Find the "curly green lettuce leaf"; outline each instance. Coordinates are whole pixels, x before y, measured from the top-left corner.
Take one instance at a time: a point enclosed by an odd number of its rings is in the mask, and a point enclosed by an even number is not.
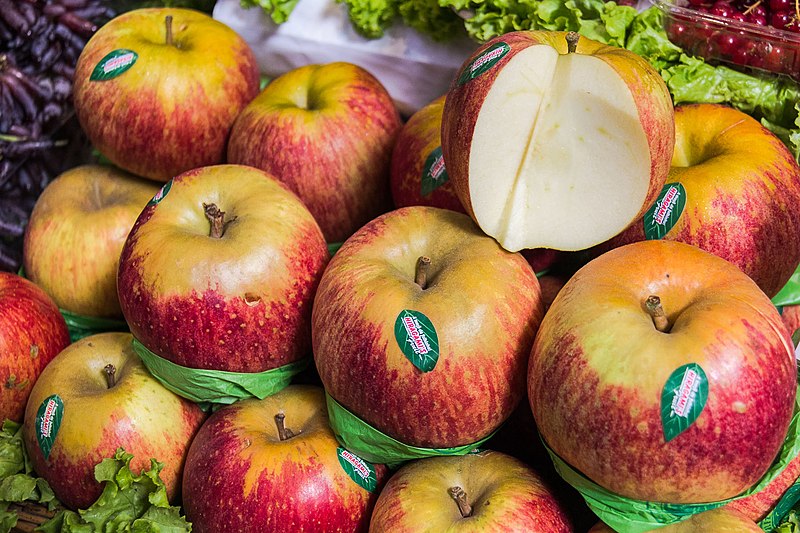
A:
[[[276,24],[280,24],[286,22],[299,0],[240,0],[240,6],[246,9],[256,7],[260,7]]]
[[[449,40],[460,34],[464,34],[463,20],[452,10],[443,8],[439,5],[438,0],[401,0],[398,5],[398,11],[404,23],[423,34],[431,36],[434,40],[442,42]]]
[[[347,8],[349,18],[353,27],[358,33],[367,38],[372,39],[383,37],[385,31],[395,20],[399,16],[398,5],[398,0],[336,0],[337,3],[345,4]]]
[[[119,447],[114,457],[105,459],[95,467],[95,478],[104,484],[103,492],[96,502],[85,510],[60,512],[37,530],[46,533],[84,533],[107,532],[160,533],[183,533],[191,531],[191,526],[180,513],[180,509],[169,504],[165,486],[159,475],[164,465],[154,459],[150,459],[150,469],[135,475],[129,466],[133,456]]]
[[[17,514],[11,507],[12,503],[32,502],[44,505],[50,510],[56,509],[58,503],[52,490],[44,479],[35,477],[24,447],[22,436],[22,425],[9,420],[5,420],[0,431],[0,533],[7,533],[17,524]]]
[[[800,533],[800,514],[795,510],[791,510],[778,527],[774,529],[772,533]]]
[[[439,0],[439,5],[456,13],[464,20],[464,26],[467,33],[470,37],[478,42],[484,42],[494,37],[511,31],[533,29],[534,19],[532,15],[536,10],[536,6],[541,0],[497,0],[493,1],[471,0]]]
[[[479,42],[484,42],[496,36],[511,31],[526,30],[578,31],[583,35],[601,42],[620,46],[624,43],[627,31],[636,14],[635,8],[601,0],[526,0],[516,1],[498,0],[490,3],[478,0],[439,0],[439,4],[461,14],[467,34]]]

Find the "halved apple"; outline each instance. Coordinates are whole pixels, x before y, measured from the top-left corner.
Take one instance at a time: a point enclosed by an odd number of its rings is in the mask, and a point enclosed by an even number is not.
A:
[[[468,59],[447,94],[442,123],[442,147],[448,172],[461,202],[482,230],[510,251],[542,247],[564,250],[578,250],[591,247],[621,232],[650,206],[666,181],[674,144],[674,113],[670,94],[661,77],[645,60],[634,53],[584,38],[573,32],[521,31],[505,34],[486,43]]]

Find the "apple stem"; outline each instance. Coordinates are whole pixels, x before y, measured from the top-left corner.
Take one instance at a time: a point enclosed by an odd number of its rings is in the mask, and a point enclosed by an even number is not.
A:
[[[238,217],[234,217],[227,221],[225,221],[225,212],[220,210],[217,205],[212,203],[210,204],[203,203],[204,212],[211,225],[209,236],[213,238],[221,238],[224,234],[228,224],[234,221]]]
[[[468,503],[465,491],[459,486],[454,486],[449,488],[448,489],[448,493],[458,506],[459,512],[463,518],[467,518],[471,516],[473,511],[472,506]]]
[[[174,44],[172,26],[173,16],[168,14],[165,18],[166,36],[165,42],[169,46],[175,45]]]
[[[106,376],[106,382],[109,389],[115,386],[116,381],[115,377],[116,371],[116,367],[112,364],[108,364],[104,367],[104,371]]]
[[[571,31],[566,34],[566,39],[568,46],[568,53],[575,53],[580,36],[579,32]]]
[[[424,256],[420,256],[417,261],[415,271],[415,283],[419,285],[423,290],[427,288],[427,281],[428,269],[431,262],[431,258]]]
[[[645,305],[647,310],[651,317],[656,328],[660,332],[668,332],[670,325],[668,319],[662,305],[659,297],[655,295],[650,295],[647,299]]]
[[[281,412],[273,416],[278,430],[278,434],[281,441],[289,439],[295,436],[295,433],[290,429],[285,427],[285,414]]]

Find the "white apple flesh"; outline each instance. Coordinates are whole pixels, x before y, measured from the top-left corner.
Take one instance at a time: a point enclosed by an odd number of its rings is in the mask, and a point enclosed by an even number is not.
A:
[[[444,113],[442,137],[446,165],[462,201],[479,226],[509,251],[543,247],[564,250],[581,250],[616,235],[635,219],[654,192],[653,181],[663,185],[667,175],[674,137],[672,109],[665,86],[640,62],[584,38],[566,50],[565,33],[547,32],[517,32],[500,37],[474,54],[448,94]],[[494,59],[498,62],[488,70],[467,80],[469,71],[482,69]],[[657,103],[648,111],[643,111],[643,101]]]

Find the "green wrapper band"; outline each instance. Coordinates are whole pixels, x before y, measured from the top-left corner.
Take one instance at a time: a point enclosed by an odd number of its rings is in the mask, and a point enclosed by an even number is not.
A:
[[[543,442],[559,475],[580,493],[592,511],[604,522],[618,533],[642,533],[682,521],[698,513],[720,507],[734,500],[741,499],[761,491],[779,475],[800,452],[800,396],[795,401],[795,411],[789,426],[787,436],[779,453],[772,465],[758,483],[740,495],[721,501],[698,504],[673,504],[630,499],[616,494],[598,485],[574,469],[562,459]],[[787,512],[792,508],[790,504],[780,513],[776,512],[774,516],[769,516],[764,519],[779,524]]]
[[[70,335],[71,341],[74,342],[80,339],[94,334],[106,332],[125,332],[129,331],[128,325],[124,320],[90,317],[80,315],[72,313],[63,309],[59,309],[66,322]]]
[[[326,392],[326,399],[330,425],[334,432],[337,439],[343,447],[369,462],[385,464],[393,468],[407,461],[438,456],[451,456],[464,455],[470,453],[494,435],[494,431],[488,436],[472,444],[450,448],[424,448],[407,445],[378,430],[345,408]]]
[[[239,400],[253,397],[261,399],[274,394],[289,385],[293,377],[306,368],[310,361],[310,357],[273,369],[256,373],[242,373],[225,371],[189,368],[171,362],[155,354],[134,338],[132,342],[134,350],[154,377],[160,381],[166,388],[183,397],[200,404],[231,404]]]
[[[799,265],[789,280],[779,292],[779,293],[772,298],[772,301],[775,306],[780,307],[800,304],[800,267]]]

